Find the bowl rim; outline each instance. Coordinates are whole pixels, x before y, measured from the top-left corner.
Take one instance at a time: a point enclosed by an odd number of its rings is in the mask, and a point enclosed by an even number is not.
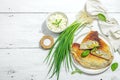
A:
[[[60,33],[66,29],[67,27],[68,22],[68,18],[66,14],[64,12],[56,11],[57,12],[53,12],[48,15],[46,21],[47,28],[51,31],[55,33]],[[48,24],[48,20],[51,15],[55,15],[53,14],[61,14],[65,17],[67,21],[66,22],[66,28],[62,30],[58,31],[54,31],[49,28]]]

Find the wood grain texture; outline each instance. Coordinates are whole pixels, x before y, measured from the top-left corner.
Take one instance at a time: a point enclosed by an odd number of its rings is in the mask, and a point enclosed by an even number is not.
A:
[[[47,64],[43,63],[44,60],[48,52],[48,50],[38,49],[0,49],[0,80],[57,80],[55,79],[56,77],[51,78],[53,79],[49,79],[49,77],[50,75],[47,76],[47,73],[49,68]],[[72,69],[70,72],[66,72],[64,68],[62,67],[64,66],[61,67],[60,80],[74,80],[72,79],[77,80],[87,80],[85,79],[94,80],[92,79],[96,80],[100,80],[101,78],[104,79],[110,79],[108,80],[112,79],[110,78],[116,76],[119,78],[120,68],[118,68],[116,72],[112,73],[110,69],[109,69],[105,72],[101,74],[97,75],[95,75],[77,74],[71,75]],[[117,53],[116,52],[114,61],[118,61],[120,62],[119,58],[120,58],[119,54]]]
[[[50,79],[48,79],[47,73],[48,69],[48,66],[44,63],[43,62],[44,59],[47,54],[48,51],[43,50],[39,49],[21,49],[23,50],[17,49],[12,49],[7,50],[0,50],[2,53],[0,55],[1,59],[0,57],[0,79],[3,80],[17,80],[15,79],[19,80],[52,80],[56,78]],[[69,78],[68,77],[68,75],[70,76],[70,74],[68,74],[66,74],[65,70],[61,70],[62,76],[64,75],[66,77],[63,77],[65,78],[61,77],[62,79],[61,80],[66,79],[68,79],[66,78],[71,79]]]
[[[76,12],[80,11],[83,7],[85,3],[88,0],[8,0],[10,1],[6,0],[0,0],[0,12],[50,12],[57,11],[72,12]],[[103,5],[107,8],[108,12],[120,12],[119,3],[120,5],[120,0],[100,0]]]
[[[51,35],[55,38],[56,38],[58,34],[55,34],[50,31],[47,29],[45,21],[48,15],[49,14],[11,14],[14,16],[10,17],[11,13],[10,15],[8,14],[0,14],[1,19],[0,26],[1,24],[0,29],[0,37],[1,35],[0,40],[1,40],[0,44],[0,48],[39,48],[39,42],[43,35]],[[75,18],[73,14],[68,14],[69,18],[71,18],[73,19],[69,19],[69,23],[73,21],[71,20],[75,20],[74,19]],[[72,17],[73,15],[73,18]]]
[[[49,14],[0,14],[0,37],[1,35],[0,40],[0,49],[4,49],[7,48],[5,49],[14,48],[39,48],[39,42],[43,35],[50,35],[54,37],[56,39],[58,34],[55,34],[50,31],[47,29],[45,21],[48,15]],[[69,23],[73,22],[75,19],[75,14],[78,14],[76,13],[66,13],[66,15],[67,15],[69,19]],[[119,23],[120,19],[120,14],[112,13],[111,12],[110,17],[112,14],[112,17],[116,18],[118,21]]]
[[[49,66],[42,62],[48,53],[48,50],[44,50],[39,46],[39,42],[42,36],[47,34],[51,35],[56,39],[58,35],[59,34],[54,34],[47,29],[46,26],[45,21],[50,12],[59,11],[65,12],[68,17],[69,21],[69,24],[75,20],[75,17],[77,13],[78,12],[82,9],[86,0],[0,0],[0,80],[56,80],[56,78],[55,77],[51,79],[47,76],[48,67]],[[103,74],[95,75],[89,75],[85,74],[79,75],[80,74],[71,75],[71,70],[68,74],[62,66],[60,77],[60,80],[101,80],[99,79],[107,80],[111,80],[112,77],[116,77],[119,79],[120,68],[118,68],[116,72],[111,72],[110,68],[105,72]],[[120,10],[119,6],[120,0],[100,0],[103,5],[107,8],[109,15],[117,19],[120,24]],[[116,52],[114,61],[120,62],[120,55]]]

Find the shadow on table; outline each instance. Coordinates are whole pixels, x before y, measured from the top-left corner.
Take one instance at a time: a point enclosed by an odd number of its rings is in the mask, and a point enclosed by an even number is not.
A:
[[[109,68],[107,68],[107,69],[99,73],[95,73],[91,74],[83,72],[85,74],[90,76],[94,76],[102,74],[106,72]]]
[[[54,37],[54,38],[58,37],[59,34],[58,33],[54,33],[48,29],[45,21],[44,21],[42,25],[41,30],[44,35],[49,35]]]

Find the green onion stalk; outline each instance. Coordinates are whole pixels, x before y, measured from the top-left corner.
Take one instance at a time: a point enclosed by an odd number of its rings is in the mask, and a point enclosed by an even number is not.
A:
[[[88,15],[85,11],[81,11],[79,15],[77,20],[76,20],[70,25],[69,25],[67,29],[61,33],[50,50],[49,53],[45,59],[45,60],[48,64],[50,67],[48,73],[49,75],[50,71],[52,73],[50,77],[51,78],[55,75],[57,76],[57,80],[59,80],[60,71],[62,63],[64,63],[66,70],[69,71],[71,69],[73,69],[72,58],[70,52],[74,37],[75,32],[84,25],[92,23],[93,19],[92,17]]]

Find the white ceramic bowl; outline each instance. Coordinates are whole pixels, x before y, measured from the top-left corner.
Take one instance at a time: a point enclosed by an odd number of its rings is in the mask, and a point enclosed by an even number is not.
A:
[[[51,31],[55,33],[59,33],[63,31],[67,28],[68,20],[67,16],[62,12],[54,12],[50,14],[47,18],[46,22],[47,28]],[[59,24],[59,26],[55,24],[52,24],[56,22],[56,19]],[[60,24],[59,22],[60,20]]]

